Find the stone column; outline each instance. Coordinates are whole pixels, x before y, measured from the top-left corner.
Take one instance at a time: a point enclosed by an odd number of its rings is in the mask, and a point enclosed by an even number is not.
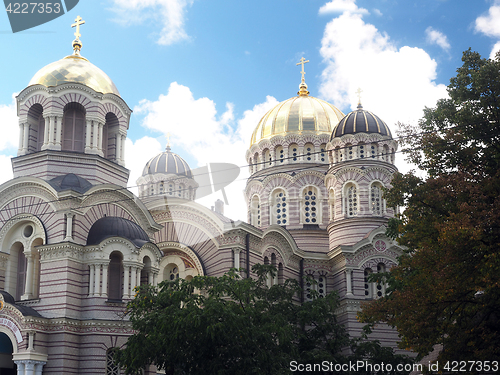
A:
[[[22,155],[23,153],[23,149],[24,131],[24,124],[20,122],[19,125],[19,137],[18,152],[18,156]],[[45,138],[44,141],[45,143]]]
[[[74,213],[70,212],[68,212],[64,215],[66,215],[66,236],[64,240],[65,241],[73,241],[72,233],[72,229]]]
[[[345,270],[346,280],[346,295],[349,296],[353,296],[352,289],[352,269],[347,269]]]
[[[117,133],[115,139],[116,150],[115,151],[115,159],[116,163],[121,164],[122,163],[121,158],[121,136],[119,133]]]
[[[55,145],[54,135],[55,131],[55,116],[49,116],[50,120],[49,125],[49,142],[48,144],[50,149],[53,149]]]
[[[29,141],[29,125],[28,123],[24,123],[23,136],[23,155],[28,153]]]
[[[155,287],[158,283],[158,273],[153,273],[153,284]]]
[[[140,286],[141,282],[140,283],[141,279],[141,268],[139,267],[137,268],[136,277],[136,286]]]
[[[28,331],[28,349],[29,351],[33,351],[34,349],[34,339],[35,331]]]
[[[101,296],[105,297],[109,296],[107,295],[108,283],[108,264],[103,264],[103,268],[102,285],[102,289]]]
[[[129,271],[130,267],[125,265],[124,266],[124,272],[123,291],[123,298],[130,298],[129,277]]]
[[[43,362],[38,362],[36,363],[35,364],[35,375],[42,375],[43,367],[46,364]]]
[[[25,373],[25,361],[14,361],[14,362],[17,366],[17,375],[24,375]]]
[[[31,253],[25,253],[25,256],[27,260],[26,282],[25,291],[24,295],[22,297],[23,301],[24,300],[32,298],[33,294],[33,285],[34,261],[33,257]]]
[[[148,272],[148,284],[153,285],[153,273],[151,269]]]
[[[94,295],[94,291],[95,273],[95,265],[91,264],[90,267],[89,287],[89,289],[88,295],[90,296],[92,296]]]
[[[25,375],[34,375],[35,365],[34,361],[26,361],[25,366]]]
[[[136,285],[135,285],[137,278],[137,268],[133,266],[131,268],[130,287],[130,297],[133,297],[135,294],[134,289]]]
[[[104,153],[102,149],[103,141],[103,130],[104,124],[100,122],[98,122],[98,127],[97,125],[96,129],[98,133],[98,138],[96,141],[96,151],[100,156],[104,156]]]
[[[94,296],[99,296],[101,295],[100,288],[101,267],[101,265],[100,264],[96,264],[95,267],[95,281],[94,292]]]
[[[92,142],[92,120],[88,119],[86,119],[86,127],[85,146],[85,153],[92,153],[93,145],[94,142]],[[94,139],[96,138],[95,131],[94,133]]]
[[[62,150],[62,144],[61,140],[62,130],[62,115],[60,115],[56,117],[56,123],[55,127],[56,137],[54,149],[59,151]]]
[[[235,248],[233,249],[234,257],[234,269],[235,267],[238,271],[240,268],[240,253],[241,249],[237,248]]]
[[[126,136],[122,134],[121,137],[121,152],[120,157],[121,163],[120,165],[124,166],[125,164],[124,153],[125,155],[125,146]]]

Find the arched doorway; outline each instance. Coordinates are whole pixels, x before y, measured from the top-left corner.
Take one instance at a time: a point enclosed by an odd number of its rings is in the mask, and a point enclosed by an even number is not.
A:
[[[0,375],[17,375],[17,367],[13,361],[13,346],[11,340],[6,333],[0,332]]]

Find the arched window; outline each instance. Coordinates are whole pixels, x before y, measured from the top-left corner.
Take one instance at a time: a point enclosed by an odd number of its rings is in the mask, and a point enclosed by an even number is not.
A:
[[[171,263],[167,265],[164,270],[164,280],[169,281],[174,281],[179,278],[179,269],[177,265],[173,263]]]
[[[327,290],[326,287],[326,276],[322,275],[319,275],[318,280],[317,289],[319,297],[320,298],[324,298],[326,295]]]
[[[284,150],[282,146],[277,146],[275,150],[275,158],[280,161],[279,162],[280,164],[284,163],[285,159],[285,157]]]
[[[370,154],[371,158],[375,159],[376,157],[377,159],[379,158],[378,151],[378,147],[377,143],[372,143],[370,147]]]
[[[106,352],[106,375],[120,375],[121,373],[119,366],[116,364],[114,359],[115,355],[115,350],[118,348],[109,348]]]
[[[277,254],[273,253],[271,255],[271,265],[275,267],[277,272],[277,260],[276,255]],[[276,272],[276,274],[272,281],[272,285],[274,285],[278,284],[278,275]]]
[[[371,282],[369,282],[369,277],[372,272],[371,268],[366,268],[364,271],[364,284],[365,294],[365,298],[373,298],[372,287]]]
[[[389,157],[390,157],[389,154],[389,149],[388,145],[384,145],[383,148],[383,160],[387,162],[390,162]]]
[[[374,183],[371,185],[370,202],[370,211],[371,209],[373,215],[380,216],[384,215],[383,214],[383,203],[381,185],[380,183]]]
[[[171,183],[168,183],[168,187],[166,188],[168,188],[167,192],[170,196],[174,195],[174,186],[173,182],[169,182]]]
[[[314,275],[312,274],[307,274],[305,279],[304,292],[305,301],[312,301],[313,299],[313,295],[312,291],[314,290]]]
[[[251,223],[253,226],[260,227],[261,225],[261,217],[260,200],[257,194],[252,197],[251,204],[251,210],[250,208],[251,214]]]
[[[304,147],[305,160],[309,162],[315,160],[315,153],[314,155],[315,150],[314,145],[311,143],[307,143]]]
[[[308,224],[320,224],[319,211],[319,204],[317,194],[317,189],[314,187],[308,187],[303,190],[302,209],[302,219],[303,223]]]
[[[284,264],[280,263],[278,265],[278,283],[279,285],[283,285],[284,283],[284,274],[283,265]]]
[[[344,204],[345,214],[349,217],[354,217],[358,215],[359,209],[359,202],[357,189],[356,184],[350,183],[345,186],[344,197]]]
[[[322,144],[320,147],[319,161],[324,162],[326,161],[326,144]]]
[[[118,119],[114,113],[107,113],[105,119],[105,123],[103,127],[103,133],[101,143],[101,147],[105,158],[115,161],[118,158],[116,154],[116,138],[119,131],[119,123]]]
[[[339,162],[343,161],[343,154],[345,151],[338,146],[337,146],[334,151],[335,153],[334,162],[338,163]]]
[[[272,166],[272,156],[269,150],[267,148],[264,153],[264,157],[265,165],[268,166]]]
[[[282,189],[276,189],[272,194],[270,207],[271,213],[270,211],[271,220],[272,224],[285,225],[288,223],[288,209],[286,192]]]
[[[16,242],[11,249],[11,258],[13,262],[11,266],[14,271],[13,275],[16,277],[14,287],[16,301],[21,299],[25,292],[26,281],[27,265],[27,260],[24,253],[24,246],[20,242]]]
[[[376,297],[379,298],[385,295],[385,291],[386,287],[385,284],[378,282],[376,284]],[[377,266],[377,272],[380,273],[384,273],[386,272],[386,268],[384,263],[379,263]]]
[[[151,263],[151,259],[147,256],[145,256],[143,260],[143,267],[141,271],[140,280],[140,284],[143,285],[148,284],[150,281]]]
[[[43,116],[43,108],[40,104],[36,103],[28,110],[28,122],[29,126],[28,143],[28,153],[36,152],[40,151],[42,146],[44,142],[45,122],[45,118]]]
[[[63,119],[62,132],[62,151],[71,151],[82,152],[84,151],[85,119],[85,109],[80,103],[70,103],[65,106]]]
[[[178,197],[182,197],[185,196],[185,188],[184,184],[179,184],[178,189]]]
[[[260,163],[259,165],[260,159],[258,153],[255,153],[254,158],[254,171],[256,172],[260,170],[261,168]]]
[[[329,208],[329,213],[330,221],[333,221],[335,217],[335,193],[333,189],[331,188],[329,191],[329,202],[328,200]]]
[[[299,149],[297,144],[291,144],[289,147],[289,153],[288,151],[289,161],[292,162],[296,162],[298,161]]]
[[[366,154],[366,145],[362,142],[360,142],[357,147],[358,147],[358,152],[359,158],[365,158]]]
[[[249,165],[248,164],[249,168],[249,172],[251,175],[254,171],[253,159],[250,157],[248,161]]]
[[[123,255],[117,251],[113,251],[109,257],[110,260],[108,268],[108,300],[122,301],[123,283]]]
[[[355,154],[354,147],[350,143],[345,145],[345,149],[343,150],[346,155],[346,160],[351,160],[355,158]]]

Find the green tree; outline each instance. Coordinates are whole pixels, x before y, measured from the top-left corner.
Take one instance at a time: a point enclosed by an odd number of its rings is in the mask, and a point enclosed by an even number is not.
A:
[[[256,265],[252,268],[256,278],[240,278],[234,269],[221,277],[198,276],[189,281],[184,280],[164,281],[158,287],[140,286],[135,297],[128,305],[129,318],[136,333],[129,338],[126,346],[116,353],[117,361],[124,367],[127,374],[139,374],[144,367],[151,364],[166,370],[166,374],[217,374],[221,375],[256,374],[289,374],[292,360],[302,364],[327,362],[336,363],[346,363],[350,360],[365,359],[374,363],[408,363],[408,358],[394,355],[391,349],[381,348],[378,342],[366,342],[361,339],[350,339],[344,327],[336,321],[334,312],[338,307],[338,300],[335,293],[304,304],[298,303],[296,297],[301,290],[296,280],[286,280],[283,285],[266,286],[267,275],[277,272],[273,266]],[[351,354],[345,356],[342,350],[351,347]]]
[[[437,344],[441,344],[440,360],[499,360],[500,353],[500,54],[493,59],[482,59],[479,54],[469,50],[463,53],[463,63],[448,87],[449,98],[440,100],[434,109],[426,108],[418,126],[401,125],[402,142],[409,160],[427,173],[425,178],[417,177],[414,172],[395,175],[392,182],[393,187],[385,193],[388,205],[405,207],[404,212],[389,223],[388,233],[407,249],[397,266],[385,275],[389,287],[387,296],[364,306],[359,316],[362,321],[372,323],[383,321],[397,328],[402,338],[402,346],[416,351],[421,357],[429,353]]]

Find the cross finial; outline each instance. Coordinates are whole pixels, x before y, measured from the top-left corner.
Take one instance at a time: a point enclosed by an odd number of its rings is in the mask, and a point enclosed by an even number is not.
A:
[[[167,145],[166,147],[167,151],[170,150],[170,137],[171,135],[169,131],[166,135],[167,139]]]
[[[356,93],[358,97],[358,107],[361,106],[361,93],[364,92],[360,89],[362,88],[358,88],[358,91],[357,89]]]
[[[305,60],[305,59],[306,58],[302,57],[299,63],[295,64],[298,65],[302,65],[302,71],[301,69],[302,78],[302,82],[305,82],[305,77],[304,64],[309,62],[309,60]]]
[[[80,31],[80,25],[85,24],[85,21],[79,16],[77,16],[75,20],[75,23],[70,26],[75,27],[76,27],[76,31],[74,35],[75,35],[77,41],[80,37],[81,36]]]

